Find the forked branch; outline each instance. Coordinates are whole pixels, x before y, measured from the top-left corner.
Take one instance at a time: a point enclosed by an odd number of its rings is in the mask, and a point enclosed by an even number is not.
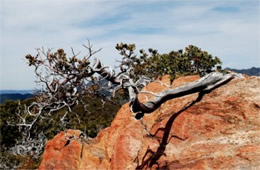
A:
[[[138,95],[143,87],[153,80],[145,76],[134,77],[134,63],[144,62],[134,54],[135,46],[132,44],[128,45],[120,43],[116,47],[120,52],[123,57],[118,68],[120,70],[113,69],[109,66],[103,65],[100,60],[95,59],[93,65],[90,65],[89,58],[101,50],[94,51],[91,44],[89,42],[87,46],[83,45],[88,49],[88,55],[81,59],[76,58],[76,53],[72,50],[73,56],[68,59],[63,49],[59,49],[57,52],[53,53],[49,49],[47,53],[42,52],[47,59],[42,58],[39,50],[38,53],[35,57],[28,55],[26,57],[29,61],[29,65],[35,66],[35,72],[39,79],[39,82],[43,83],[46,87],[42,94],[44,100],[39,100],[38,108],[41,112],[36,115],[42,115],[42,110],[48,110],[48,114],[58,108],[67,107],[70,112],[73,106],[80,102],[82,95],[85,90],[89,93],[94,93],[92,86],[90,84],[94,81],[98,81],[106,79],[108,83],[105,85],[108,87],[98,87],[102,89],[109,89],[113,93],[119,89],[127,89],[128,91],[131,110],[134,114],[138,113],[142,115],[146,113],[150,113],[157,109],[160,105],[168,100],[198,92],[203,93],[208,93],[214,89],[226,83],[235,77],[231,74],[225,74],[218,72],[213,72],[206,75],[197,81],[188,84],[174,89],[169,89],[165,90],[159,94],[155,94],[151,92],[146,92],[154,95],[155,97],[151,100],[145,103],[141,103],[138,98]],[[100,78],[93,77],[98,74]]]

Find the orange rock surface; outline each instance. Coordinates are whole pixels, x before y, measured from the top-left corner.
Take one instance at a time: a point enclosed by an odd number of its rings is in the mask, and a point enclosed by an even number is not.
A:
[[[151,114],[145,114],[142,122],[135,119],[129,109],[128,104],[123,105],[117,114],[110,127],[102,130],[96,138],[86,143],[78,138],[80,132],[76,130],[68,130],[66,138],[63,131],[51,140],[47,142],[42,161],[39,169],[87,169],[85,170],[101,169],[154,169],[260,169],[260,78],[254,77],[247,77],[243,79],[236,79],[204,96],[201,101],[191,105],[188,105],[197,98],[197,93],[168,101]],[[198,79],[198,76],[189,76],[176,79],[170,89]],[[158,82],[153,82],[144,88],[148,91],[159,92],[167,88],[169,88]],[[138,95],[142,101],[152,98],[152,95],[143,94]],[[159,80],[169,85],[169,78],[166,76]],[[69,144],[65,146],[68,137],[73,135],[77,138],[71,140]]]

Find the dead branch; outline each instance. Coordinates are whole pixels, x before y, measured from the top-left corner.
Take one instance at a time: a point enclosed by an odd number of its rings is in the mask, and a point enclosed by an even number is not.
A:
[[[197,81],[190,83],[174,89],[169,89],[165,90],[159,94],[157,94],[149,93],[155,95],[156,97],[150,101],[146,102],[145,104],[141,103],[138,99],[137,94],[133,94],[135,95],[130,105],[133,112],[136,113],[140,112],[145,113],[150,113],[157,109],[160,105],[168,100],[199,92],[204,93],[208,93],[220,86],[225,84],[234,78],[234,75],[230,74],[225,74],[217,72],[213,72],[203,77]]]
[[[101,50],[101,49],[95,51],[88,40],[88,45],[83,46],[88,49],[88,54],[82,59],[78,59],[73,49],[72,50],[73,56],[68,59],[63,49],[59,49],[57,52],[53,53],[49,49],[46,54],[44,50],[40,51],[38,49],[38,54],[34,57],[30,55],[25,56],[29,61],[29,65],[35,66],[35,73],[39,79],[39,82],[44,84],[46,88],[33,106],[28,107],[28,115],[35,115],[35,120],[43,116],[47,113],[49,115],[53,112],[57,111],[62,108],[66,107],[69,113],[72,107],[78,104],[86,90],[89,93],[95,94],[102,89],[110,90],[113,94],[120,89],[127,89],[128,91],[131,111],[135,114],[140,113],[143,115],[146,113],[150,113],[157,109],[160,105],[168,100],[195,93],[208,93],[214,89],[226,83],[234,78],[234,74],[225,74],[218,72],[213,72],[206,75],[197,81],[185,85],[174,89],[168,89],[158,94],[148,91],[142,91],[141,89],[153,80],[145,76],[141,76],[135,81],[133,78],[133,63],[140,62],[134,53],[135,46],[131,45],[127,46],[121,43],[117,44],[117,48],[123,57],[118,67],[120,71],[116,71],[109,66],[103,65],[100,60],[96,59],[91,67],[89,58]],[[155,98],[145,103],[141,103],[138,98],[138,93],[145,93],[152,94]],[[20,119],[23,121],[19,125],[29,126],[31,128],[35,122],[25,123],[25,119]],[[108,83],[99,87],[99,89],[95,89],[99,82],[103,81],[105,79]],[[29,108],[34,109],[36,106],[37,113],[32,113]],[[99,74],[103,78],[97,78],[93,76]],[[156,81],[156,82],[168,87],[170,87],[164,83]],[[41,56],[41,52],[46,57],[45,59]],[[105,106],[103,102],[101,106]],[[64,121],[64,117],[60,119]]]

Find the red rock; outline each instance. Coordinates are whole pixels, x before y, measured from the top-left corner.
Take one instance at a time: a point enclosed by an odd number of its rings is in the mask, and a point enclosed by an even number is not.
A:
[[[70,144],[64,147],[66,140],[63,132],[59,134],[47,143],[39,169],[137,169],[155,168],[166,169],[260,169],[260,121],[259,117],[260,113],[260,78],[254,77],[247,77],[244,79],[236,79],[204,96],[202,100],[183,111],[175,119],[175,115],[186,105],[196,99],[197,94],[190,95],[167,101],[159,108],[151,114],[146,114],[143,120],[147,130],[154,136],[149,136],[144,127],[139,120],[135,120],[129,109],[128,104],[123,105],[117,114],[110,127],[101,131],[96,138],[87,143],[83,143],[79,140],[72,140]],[[176,79],[171,88],[173,88],[198,79],[198,76],[189,76]],[[155,82],[145,87],[148,91],[159,92],[167,87]],[[169,78],[166,76],[160,79],[165,83],[169,83]],[[69,134],[79,135],[79,131],[69,130]],[[138,95],[142,101],[146,101],[145,94]],[[151,94],[146,97],[152,98]]]
[[[40,169],[78,169],[80,162],[80,160],[82,144],[75,139],[76,140],[70,140],[69,144],[67,143],[69,138],[73,136],[79,136],[80,132],[79,130],[69,130],[65,132],[62,132],[54,137],[55,138],[47,142],[41,164],[39,168]]]

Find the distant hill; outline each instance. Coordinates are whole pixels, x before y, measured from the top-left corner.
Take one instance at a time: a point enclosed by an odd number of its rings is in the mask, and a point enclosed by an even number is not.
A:
[[[239,73],[246,74],[250,76],[260,76],[260,67],[253,67],[249,69],[239,69],[225,68],[225,70],[228,70],[233,71]]]
[[[32,97],[34,95],[30,93],[23,94],[17,93],[12,93],[10,94],[0,94],[0,104],[4,103],[5,100],[19,100],[17,99],[21,100]]]
[[[28,94],[28,93],[32,94],[34,91],[35,90],[0,90],[0,94]]]

